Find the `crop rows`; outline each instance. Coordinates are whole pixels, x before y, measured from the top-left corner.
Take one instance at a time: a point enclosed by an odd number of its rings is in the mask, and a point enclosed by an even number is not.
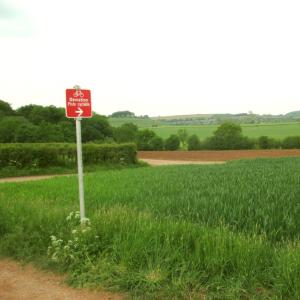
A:
[[[128,291],[133,295],[148,299],[185,298],[198,298],[204,295],[209,299],[300,299],[300,204],[299,200],[300,190],[300,158],[279,159],[265,159],[231,162],[224,165],[192,166],[172,166],[106,171],[90,174],[85,177],[87,213],[91,220],[90,230],[77,238],[79,244],[72,251],[73,258],[66,252],[59,252],[61,260],[53,261],[46,255],[50,240],[50,235],[54,235],[64,241],[72,240],[72,229],[66,220],[66,216],[78,207],[76,177],[60,178],[45,181],[16,184],[2,184],[0,194],[0,253],[23,259],[38,261],[44,265],[66,271],[70,274],[70,283],[77,286],[102,287],[115,290]]]

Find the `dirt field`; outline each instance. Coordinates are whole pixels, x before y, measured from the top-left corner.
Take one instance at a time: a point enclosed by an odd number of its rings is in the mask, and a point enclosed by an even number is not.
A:
[[[73,289],[62,283],[63,281],[63,277],[55,275],[51,273],[46,273],[38,270],[29,265],[23,266],[9,259],[2,259],[0,262],[0,299],[3,300],[120,300],[124,298],[120,295],[103,292],[89,292],[91,291]]]
[[[300,156],[300,149],[293,150],[239,150],[217,151],[138,151],[138,159],[164,160],[175,161],[206,161],[212,162],[232,160],[241,159],[256,158],[271,157],[295,157]]]
[[[204,165],[213,164],[222,164],[226,162],[224,161],[198,161],[180,160],[173,160],[155,159],[142,159],[143,161],[147,163],[151,166],[169,165],[173,165],[192,164],[202,164],[200,165],[206,164]]]

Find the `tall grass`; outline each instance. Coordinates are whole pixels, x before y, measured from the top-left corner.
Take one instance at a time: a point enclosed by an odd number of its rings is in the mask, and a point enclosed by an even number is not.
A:
[[[85,179],[87,213],[92,223],[91,231],[87,233],[81,246],[86,255],[72,264],[68,262],[52,263],[46,255],[52,234],[66,241],[72,238],[71,228],[67,226],[66,216],[78,207],[76,178],[60,178],[36,182],[1,184],[0,189],[0,250],[2,254],[33,261],[68,272],[71,284],[78,286],[97,287],[125,291],[143,299],[192,298],[198,299],[205,296],[209,299],[300,299],[300,222],[299,218],[300,206],[299,198],[300,192],[300,158],[284,158],[233,162],[226,165],[196,166],[175,166],[105,171],[87,175]]]

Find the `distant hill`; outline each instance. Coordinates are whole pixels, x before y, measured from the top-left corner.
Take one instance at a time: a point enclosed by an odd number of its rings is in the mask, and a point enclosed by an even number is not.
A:
[[[290,112],[285,115],[285,117],[292,118],[300,118],[300,111],[292,111],[294,112]]]
[[[140,128],[150,127],[167,126],[184,126],[213,125],[217,125],[222,123],[226,121],[230,121],[241,124],[275,124],[295,122],[300,122],[300,111],[295,111],[287,113],[286,115],[281,114],[279,115],[261,115],[252,113],[224,114],[200,114],[182,115],[160,116],[151,117],[145,116],[135,116],[133,112],[130,117],[122,117],[124,118],[110,116],[109,121],[112,126],[119,126],[124,123],[132,123],[136,124]]]

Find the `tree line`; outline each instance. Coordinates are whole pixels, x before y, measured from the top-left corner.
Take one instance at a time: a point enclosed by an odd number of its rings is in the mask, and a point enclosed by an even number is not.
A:
[[[0,100],[0,142],[3,143],[32,143],[63,142],[72,143],[76,142],[75,124],[74,120],[66,118],[64,108],[58,108],[54,106],[26,105],[14,110],[12,108],[7,102]],[[113,137],[113,131],[106,117],[94,113],[93,118],[82,120],[82,136],[83,142],[102,141]]]
[[[282,140],[277,140],[266,136],[262,136],[257,139],[252,139],[243,135],[241,126],[231,122],[225,122],[219,126],[212,136],[200,141],[197,135],[189,135],[185,129],[181,129],[176,134],[172,134],[166,139],[159,137],[153,130],[147,129],[140,129],[132,123],[126,123],[118,127],[113,127],[110,125],[107,117],[94,113],[92,118],[82,120],[82,139],[84,143],[126,143],[131,142],[136,143],[138,150],[177,150],[181,149],[188,150],[221,150],[244,149],[275,149],[282,148],[287,149],[300,148],[300,136],[294,136],[288,137]],[[52,106],[44,106],[31,104],[23,106],[15,110],[7,102],[0,100],[0,143],[51,143],[56,142],[73,143],[76,141],[75,124],[74,120],[65,117],[65,109]]]

